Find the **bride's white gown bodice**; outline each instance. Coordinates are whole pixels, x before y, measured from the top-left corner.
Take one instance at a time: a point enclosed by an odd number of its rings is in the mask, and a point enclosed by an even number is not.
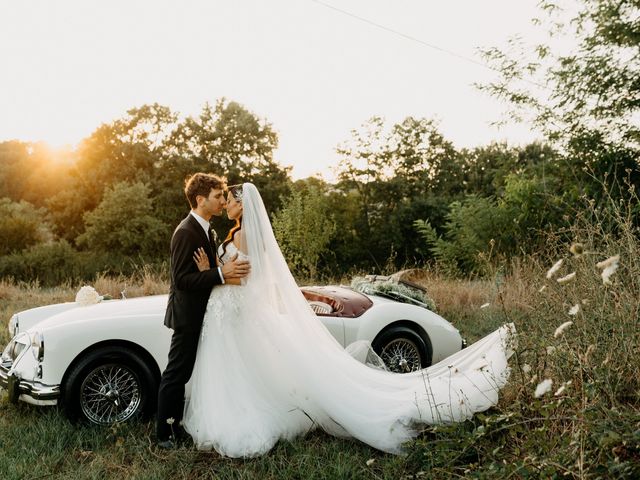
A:
[[[206,337],[211,330],[217,335],[222,335],[228,325],[234,321],[234,313],[239,312],[240,301],[243,296],[242,286],[228,286],[222,285],[216,287],[212,292],[208,301],[207,308],[201,332],[201,338]],[[220,244],[217,254],[222,264],[226,263],[232,260],[237,254],[239,258],[247,258],[246,255],[239,251],[231,241],[224,247]],[[227,319],[225,323],[222,318]]]
[[[381,450],[400,454],[402,444],[416,435],[415,425],[460,421],[497,403],[499,390],[506,382],[509,372],[508,366],[510,327],[505,326],[474,344],[428,369],[408,374],[396,374],[368,367],[352,358],[314,315],[292,280],[285,291],[281,284],[289,281],[285,261],[279,256],[280,268],[270,257],[281,255],[278,248],[261,259],[260,252],[276,241],[266,226],[255,247],[248,249],[253,271],[245,286],[214,286],[207,306],[194,369],[191,380],[191,397],[185,408],[184,425],[199,449],[216,449],[219,453],[232,457],[250,457],[268,452],[279,439],[291,439],[319,426],[333,435],[353,437]],[[221,260],[227,261],[237,254],[236,247],[229,242]],[[245,223],[249,224],[245,203]],[[269,270],[282,269],[273,275]]]
[[[227,245],[221,244],[218,248],[218,255],[222,265],[230,261],[238,254],[238,258],[248,258],[248,256],[239,250],[232,241],[226,244]]]

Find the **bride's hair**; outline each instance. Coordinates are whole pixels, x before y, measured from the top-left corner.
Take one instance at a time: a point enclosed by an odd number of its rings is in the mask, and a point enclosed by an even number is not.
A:
[[[241,216],[235,220],[235,224],[230,230],[227,236],[222,244],[222,253],[219,257],[223,257],[226,252],[226,248],[229,243],[233,240],[235,233],[241,229],[241,224],[242,216]],[[233,186],[228,187],[228,191],[234,198],[238,202],[242,203],[242,184],[232,185]]]

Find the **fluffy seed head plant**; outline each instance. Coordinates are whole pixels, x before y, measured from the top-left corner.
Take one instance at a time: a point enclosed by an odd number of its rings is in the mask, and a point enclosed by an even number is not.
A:
[[[547,279],[551,279],[552,277],[556,275],[556,274],[564,263],[564,259],[560,259],[547,271],[546,276]]]

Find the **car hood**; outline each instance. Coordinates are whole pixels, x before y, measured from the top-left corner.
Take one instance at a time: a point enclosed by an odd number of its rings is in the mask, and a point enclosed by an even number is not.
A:
[[[74,323],[80,321],[85,322],[89,320],[93,320],[134,316],[139,317],[150,315],[164,315],[167,303],[168,295],[157,295],[121,300],[111,300],[105,301],[89,306],[74,306],[69,309],[53,315],[31,326],[39,331],[43,331],[49,328],[65,324]]]

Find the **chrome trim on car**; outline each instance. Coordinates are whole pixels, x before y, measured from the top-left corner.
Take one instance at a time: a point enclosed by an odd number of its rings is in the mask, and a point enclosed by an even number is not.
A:
[[[44,358],[45,347],[43,334],[37,331],[30,333],[31,346],[33,353],[34,357],[38,362],[42,362]]]
[[[49,385],[36,381],[29,381],[21,378],[15,373],[10,370],[12,365],[7,362],[3,362],[0,366],[0,386],[8,391],[9,395],[9,400],[13,403],[17,403],[19,398],[24,395],[28,403],[30,397],[34,402],[51,401],[56,401],[60,396],[60,385]]]
[[[18,314],[14,314],[10,319],[8,326],[9,333],[12,338],[19,332],[19,318]]]

